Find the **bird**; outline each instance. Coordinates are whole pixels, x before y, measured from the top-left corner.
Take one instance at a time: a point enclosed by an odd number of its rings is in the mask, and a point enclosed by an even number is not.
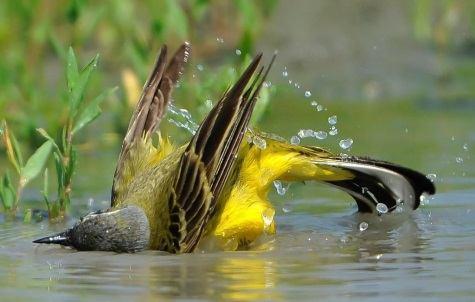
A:
[[[389,213],[402,206],[413,211],[419,207],[421,196],[435,194],[435,186],[424,174],[397,164],[365,157],[339,155],[315,146],[294,145],[284,140],[249,127],[251,115],[276,56],[274,55],[267,66],[261,66],[262,53],[257,54],[237,81],[229,87],[201,123],[189,142],[177,147],[167,138],[162,137],[158,127],[166,112],[172,93],[182,74],[191,52],[190,43],[183,43],[168,61],[168,47],[163,45],[133,113],[121,147],[113,180],[110,208],[91,213],[83,217],[72,227],[60,233],[35,240],[34,243],[58,244],[81,250],[111,251],[121,253],[133,253],[149,249],[177,254],[193,252],[205,246],[227,251],[246,250],[262,236],[276,234],[275,209],[267,197],[274,180],[290,182],[316,181],[328,184],[346,192],[355,200],[359,212],[378,214],[378,207]],[[158,143],[153,143],[153,137],[158,137]]]

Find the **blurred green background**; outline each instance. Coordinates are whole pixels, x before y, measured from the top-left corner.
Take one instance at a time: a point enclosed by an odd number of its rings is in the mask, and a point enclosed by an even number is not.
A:
[[[45,140],[35,129],[43,128],[56,138],[68,118],[68,98],[66,80],[67,47],[72,46],[78,58],[79,66],[85,66],[95,54],[100,54],[99,62],[85,90],[86,101],[112,87],[119,87],[102,105],[103,114],[79,134],[75,142],[78,152],[78,164],[74,174],[73,200],[107,200],[119,146],[134,104],[161,45],[165,43],[174,48],[187,39],[193,45],[192,58],[181,84],[175,94],[175,105],[190,112],[195,122],[199,122],[253,54],[263,50],[268,58],[277,49],[278,57],[262,102],[254,119],[254,126],[267,132],[274,132],[288,140],[302,129],[330,132],[328,117],[336,114],[338,134],[323,139],[303,138],[301,143],[325,146],[333,151],[367,155],[397,162],[435,175],[441,191],[474,186],[475,169],[472,157],[475,141],[473,117],[475,112],[475,2],[455,0],[383,1],[282,1],[273,0],[251,1],[174,0],[154,1],[22,1],[4,0],[0,4],[0,120],[6,119],[25,155],[31,155]],[[21,208],[45,208],[41,195],[42,181],[39,176],[23,193]],[[186,114],[178,115],[170,113],[171,122],[163,123],[164,132],[180,143],[191,134],[174,125],[188,122]],[[320,188],[297,185],[290,198],[314,196]],[[12,169],[6,158],[5,146],[0,143],[0,176]],[[349,151],[339,148],[339,140],[352,138],[354,143]],[[51,158],[47,165],[52,175],[55,169]],[[54,176],[48,185],[55,189]]]

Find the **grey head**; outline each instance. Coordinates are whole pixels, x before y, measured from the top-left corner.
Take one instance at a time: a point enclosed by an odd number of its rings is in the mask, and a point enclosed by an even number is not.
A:
[[[134,206],[126,206],[121,208],[117,208],[91,213],[82,218],[71,228],[63,232],[33,241],[34,243],[57,244],[65,246],[71,246],[82,251],[92,250],[97,251],[108,251],[132,253],[147,249],[149,245],[150,235],[149,223],[147,217],[141,208]]]

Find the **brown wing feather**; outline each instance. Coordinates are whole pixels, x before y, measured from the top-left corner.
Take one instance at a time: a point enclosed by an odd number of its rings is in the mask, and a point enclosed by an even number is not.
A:
[[[170,100],[172,91],[178,80],[182,72],[184,65],[188,60],[189,54],[191,49],[189,44],[185,42],[176,52],[170,61],[167,66],[167,47],[163,46],[152,71],[144,87],[139,101],[136,107],[129,123],[128,129],[123,141],[114,177],[112,190],[111,205],[114,206],[117,197],[125,184],[120,185],[123,175],[124,166],[128,158],[129,151],[140,138],[148,138],[155,130],[158,126],[166,110],[166,107]]]
[[[213,213],[217,200],[230,171],[245,132],[260,89],[269,70],[270,66],[255,89],[255,86],[262,73],[262,69],[256,78],[247,90],[246,89],[258,67],[262,55],[257,55],[240,78],[215,106],[202,123],[186,149],[181,159],[178,173],[176,177],[169,203],[170,217],[182,217],[179,221],[173,220],[170,230],[172,246],[172,252],[192,252],[196,247],[200,239],[206,223]]]

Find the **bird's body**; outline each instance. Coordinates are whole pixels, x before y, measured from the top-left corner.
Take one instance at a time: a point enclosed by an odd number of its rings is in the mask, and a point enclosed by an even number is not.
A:
[[[166,47],[161,53],[130,122],[119,157],[112,190],[111,208],[105,212],[88,215],[73,228],[55,236],[43,238],[35,241],[41,243],[57,243],[83,249],[111,250],[123,252],[134,252],[146,248],[162,250],[174,253],[190,252],[207,243],[224,250],[246,249],[263,234],[273,235],[276,230],[274,218],[275,210],[267,195],[274,180],[291,181],[321,181],[337,187],[351,195],[356,201],[360,212],[375,212],[378,204],[383,203],[390,212],[402,204],[411,209],[417,209],[421,194],[433,194],[436,188],[422,173],[388,162],[356,157],[340,157],[318,147],[299,146],[248,130],[249,120],[258,95],[269,69],[257,71],[261,56],[256,57],[236,83],[227,91],[205,119],[189,142],[178,148],[159,135],[158,146],[153,145],[152,138],[169,102],[172,89],[181,74],[182,65],[187,59],[189,47],[186,43],[177,52],[167,66],[166,61]],[[127,223],[123,221],[128,215],[136,220]],[[256,139],[266,144],[259,146],[253,143]]]

